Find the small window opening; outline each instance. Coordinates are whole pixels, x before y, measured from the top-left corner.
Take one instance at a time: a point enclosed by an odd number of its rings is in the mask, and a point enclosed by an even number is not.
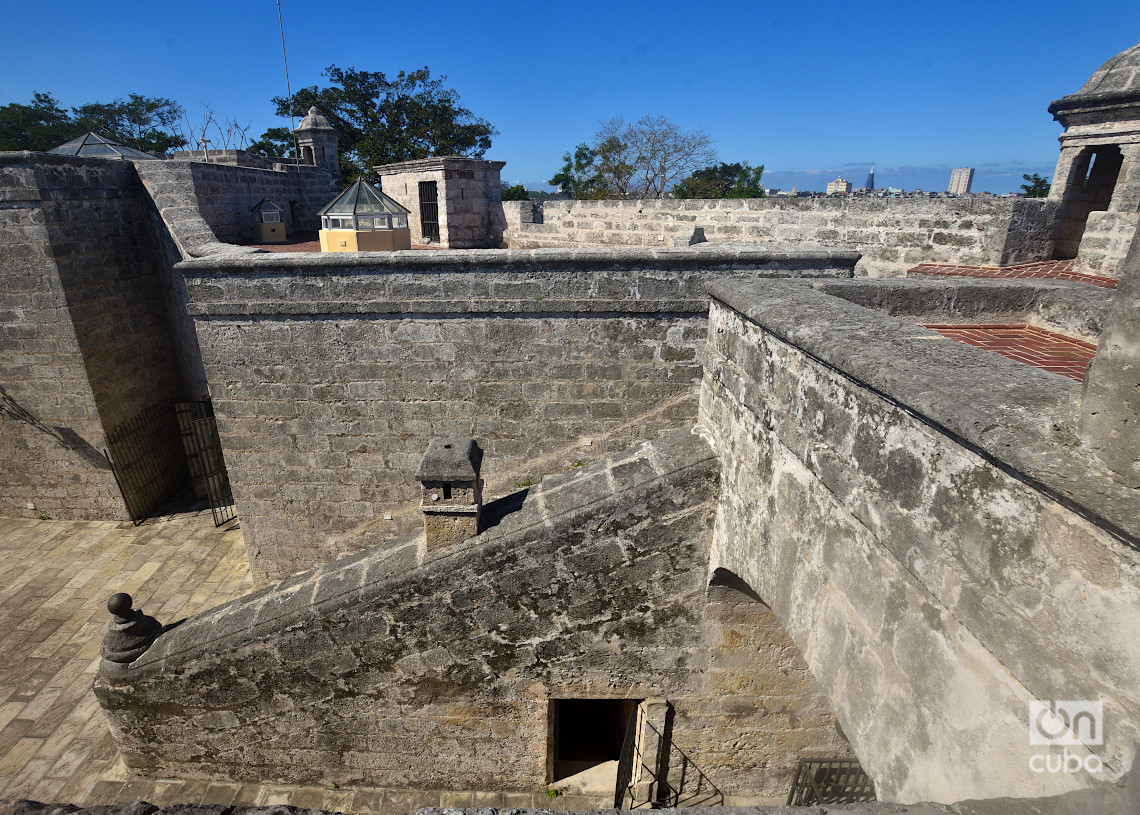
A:
[[[446,500],[452,498],[452,489],[450,484],[444,484],[442,490],[443,488],[443,498]]]
[[[605,699],[551,699],[553,714],[553,781],[564,779],[606,762],[620,760],[627,725],[641,700]]]

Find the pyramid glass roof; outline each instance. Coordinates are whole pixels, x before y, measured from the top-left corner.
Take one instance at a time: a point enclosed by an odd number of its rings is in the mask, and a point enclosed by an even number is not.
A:
[[[407,215],[410,211],[372,185],[359,178],[330,203],[320,210],[319,216],[351,216],[383,214],[400,215]]]
[[[88,132],[48,151],[53,154],[126,160],[157,160],[156,156],[109,140],[93,132]]]

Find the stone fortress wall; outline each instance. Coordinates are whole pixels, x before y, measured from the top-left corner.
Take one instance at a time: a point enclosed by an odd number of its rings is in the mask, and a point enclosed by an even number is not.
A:
[[[671,249],[513,252],[494,250],[353,257],[282,255],[201,258],[181,264],[253,570],[259,583],[271,582],[420,525],[414,472],[431,437],[476,436],[488,451],[488,489],[498,495],[544,474],[595,458],[694,421],[707,307],[703,286],[710,280],[800,276],[849,277],[858,255],[842,251],[708,250]]]
[[[711,242],[747,242],[846,248],[862,252],[857,274],[878,277],[898,277],[918,263],[1007,265],[1050,258],[1059,203],[1020,199],[894,199],[830,198],[796,199],[768,198],[743,200],[547,201],[539,208],[531,202],[502,202],[507,227],[503,241],[511,248],[597,246],[663,247],[688,244],[696,228]]]
[[[178,397],[182,388],[173,338],[166,320],[160,258],[144,191],[131,164],[30,153],[0,153],[0,463],[0,514],[22,517],[128,519],[126,508],[106,458],[107,433],[148,406]]]

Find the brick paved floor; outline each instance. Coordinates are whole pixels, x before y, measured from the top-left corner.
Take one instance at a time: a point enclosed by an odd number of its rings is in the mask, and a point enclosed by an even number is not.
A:
[[[23,799],[90,806],[144,800],[161,807],[179,804],[288,805],[370,815],[411,812],[423,806],[481,806],[544,807],[561,811],[596,808],[601,798],[566,794],[551,801],[541,788],[531,793],[502,793],[289,786],[136,777],[127,770],[92,691],[110,595],[124,590],[133,596],[136,606],[165,624],[253,591],[241,535],[234,523],[215,530],[208,509],[148,521],[137,529],[129,522],[71,522],[0,518],[0,723],[0,799]]]
[[[933,324],[923,326],[949,338],[998,353],[1011,359],[1082,382],[1088,365],[1095,355],[1097,348],[1095,344],[1025,324],[999,325],[952,325]]]
[[[128,522],[69,522],[0,518],[0,687],[0,797],[93,804],[143,799],[169,803],[201,800],[207,794],[236,796],[239,784],[232,791],[184,789],[187,782],[131,781],[91,690],[104,626],[109,616],[105,604],[110,595],[123,590],[135,597],[135,605],[166,623],[209,608],[253,590],[241,536],[234,523],[216,531],[207,509],[151,521],[137,528]],[[265,796],[262,788],[246,793]]]
[[[994,279],[1039,279],[1081,282],[1104,288],[1116,288],[1118,281],[1112,278],[1082,273],[1074,271],[1075,260],[1052,260],[1001,267],[995,266],[972,266],[923,263],[907,271],[907,277],[961,276]]]

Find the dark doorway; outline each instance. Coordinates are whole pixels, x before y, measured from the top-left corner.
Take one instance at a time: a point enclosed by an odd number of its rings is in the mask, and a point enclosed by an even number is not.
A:
[[[561,780],[603,763],[620,759],[627,725],[640,700],[604,699],[552,699],[553,731],[553,781]]]
[[[1123,162],[1122,152],[1116,144],[1083,149],[1072,166],[1065,190],[1054,253],[1055,259],[1068,259],[1076,257],[1089,213],[1108,210]]]
[[[419,182],[419,192],[421,227],[421,233],[424,240],[438,243],[440,239],[437,182],[430,181],[428,182]]]

